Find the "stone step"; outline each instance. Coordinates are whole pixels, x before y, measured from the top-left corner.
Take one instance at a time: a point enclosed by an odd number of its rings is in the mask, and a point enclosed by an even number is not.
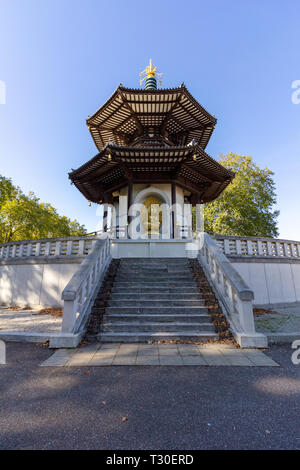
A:
[[[165,267],[149,268],[139,267],[141,268],[135,267],[136,268],[130,267],[123,267],[118,270],[119,275],[120,274],[124,274],[131,273],[129,274],[140,273],[149,275],[152,274],[179,274],[188,273],[192,274],[192,272],[187,268],[185,267],[175,266],[173,267]]]
[[[161,322],[159,323],[174,321],[178,322],[195,323],[211,323],[211,319],[210,315],[206,314],[178,314],[175,316],[172,314],[117,314],[111,314],[104,317],[104,321],[111,322],[111,323],[116,322],[138,322],[142,323],[145,322]]]
[[[89,339],[105,342],[144,342],[181,340],[182,341],[196,341],[217,340],[218,336],[214,330],[211,313],[219,311],[210,287],[204,276],[194,276],[187,259],[164,258],[160,259],[127,259],[120,260],[119,268],[114,279],[113,285],[98,295],[92,308],[93,318],[99,321],[95,329],[90,329]],[[103,314],[102,326],[99,325]]]
[[[165,307],[170,306],[181,307],[189,307],[204,306],[206,301],[197,299],[193,300],[182,299],[184,300],[168,299],[164,300],[160,299],[145,300],[140,298],[139,300],[132,300],[125,298],[121,300],[109,300],[107,304],[110,307]],[[95,304],[97,307],[97,300]]]
[[[188,314],[197,313],[197,314],[204,313],[208,315],[209,311],[205,306],[182,307],[178,306],[170,307],[163,307],[106,307],[106,314],[133,314],[131,313],[138,314],[173,314],[174,316],[178,314]],[[93,307],[91,311],[96,312],[96,307]]]
[[[132,276],[131,277],[129,273],[128,275],[124,275],[120,276],[118,274],[115,278],[115,282],[147,282],[151,283],[156,282],[156,283],[161,282],[167,282],[172,283],[176,282],[179,283],[183,282],[191,284],[191,283],[195,284],[195,280],[191,277],[187,275],[188,276],[160,276],[156,275],[150,276],[140,275]]]
[[[140,293],[130,293],[126,292],[120,293],[118,291],[112,292],[111,296],[111,300],[116,301],[126,301],[130,300],[134,301],[151,300],[158,300],[162,301],[167,300],[178,300],[182,301],[186,300],[191,301],[200,301],[201,305],[204,300],[201,294],[195,293],[164,293],[166,292],[160,293],[155,293],[151,292],[145,293],[146,292]]]
[[[179,264],[187,264],[188,266],[188,262],[186,258],[174,258],[168,257],[170,258],[125,258],[121,259],[121,265],[140,264],[148,265],[153,264],[174,264],[172,263]]]
[[[146,264],[138,263],[125,265],[122,263],[120,264],[119,269],[135,269],[147,271],[148,270],[172,269],[184,269],[189,271],[192,272],[191,268],[190,268],[188,263],[184,262],[185,263],[164,263],[158,264],[160,263]]]
[[[174,290],[177,288],[190,288],[192,285],[195,289],[196,287],[194,282],[186,282],[182,281],[182,282],[177,281],[159,282],[156,280],[150,281],[152,280],[145,281],[137,280],[139,281],[130,282],[123,280],[124,281],[116,280],[115,280],[114,284],[114,288],[118,287],[123,288],[145,288],[143,287],[150,288],[173,288]]]
[[[175,288],[163,287],[155,287],[157,288],[150,287],[138,288],[134,288],[112,287],[112,295],[116,294],[122,296],[126,296],[123,294],[127,294],[126,297],[133,295],[143,295],[147,296],[150,294],[167,295],[171,294],[180,296],[181,295],[198,295],[202,297],[203,294],[200,294],[198,288],[188,287],[184,287],[182,288],[178,287],[174,293]]]
[[[138,272],[147,273],[151,272],[156,273],[162,272],[160,273],[188,272],[192,274],[193,274],[192,270],[187,266],[174,264],[175,265],[171,265],[167,266],[168,265],[160,266],[150,266],[146,267],[141,265],[139,266],[120,266],[118,272],[126,273],[127,272]]]
[[[206,340],[217,341],[218,339],[218,334],[211,332],[206,332],[196,333],[192,331],[179,331],[175,332],[147,332],[131,333],[127,332],[121,333],[100,333],[97,335],[97,339],[102,342],[142,342],[171,341],[179,340],[184,341],[208,341]]]
[[[201,323],[203,324],[196,323],[174,322],[117,322],[105,322],[102,326],[101,330],[104,332],[111,332],[115,333],[120,332],[128,332],[132,333],[147,332],[154,332],[154,333],[158,331],[162,332],[193,331],[193,333],[200,333],[203,331],[210,332],[214,332],[214,325],[210,323]]]
[[[148,273],[149,272],[177,272],[175,271],[184,272],[182,271],[187,272],[193,273],[192,272],[188,265],[184,264],[175,264],[175,263],[171,265],[153,265],[149,266],[141,265],[129,265],[127,266],[121,265],[119,269],[119,272],[135,272],[135,271]]]

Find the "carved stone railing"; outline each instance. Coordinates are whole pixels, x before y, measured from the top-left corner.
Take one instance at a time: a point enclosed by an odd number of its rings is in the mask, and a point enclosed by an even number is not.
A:
[[[232,331],[238,343],[243,347],[263,347],[267,346],[267,339],[265,335],[256,333],[253,314],[253,300],[254,296],[253,292],[247,285],[242,278],[219,248],[215,240],[206,233],[201,233],[199,236],[199,260],[211,285],[214,289],[220,302],[222,308],[231,326]]]
[[[298,241],[264,238],[217,235],[213,237],[215,239],[218,246],[225,255],[231,257],[271,257],[300,259],[300,242]]]
[[[64,302],[63,317],[61,334],[51,340],[50,347],[55,347],[76,346],[80,340],[87,319],[94,301],[96,295],[104,277],[106,270],[109,265],[111,260],[110,247],[110,240],[107,238],[98,238],[95,243],[92,251],[84,260],[70,281],[62,292],[62,298]],[[71,340],[69,344],[66,340],[69,334]]]
[[[68,237],[54,238],[31,240],[27,240],[0,244],[0,261],[22,259],[26,258],[45,257],[84,256],[88,255],[92,250],[98,238],[97,236],[79,236],[77,237]]]

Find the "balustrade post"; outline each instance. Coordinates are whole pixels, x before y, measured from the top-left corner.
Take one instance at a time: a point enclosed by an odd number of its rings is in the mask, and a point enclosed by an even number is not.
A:
[[[26,256],[29,257],[32,255],[32,243],[28,243],[27,247],[27,251]]]
[[[249,255],[253,255],[253,251],[252,240],[247,240],[247,254]]]
[[[241,245],[241,240],[237,239],[235,245],[236,249],[236,253],[237,255],[241,255],[242,254]]]
[[[85,241],[86,240],[83,239],[79,240],[78,253],[78,255],[81,255],[81,257],[84,253],[84,249]]]
[[[278,257],[282,256],[281,251],[281,244],[280,242],[276,242],[276,253]]]
[[[238,298],[238,312],[239,316],[240,324],[245,334],[255,334],[255,326],[253,312],[253,306],[252,301],[240,300],[242,299]]]
[[[73,300],[64,300],[63,318],[62,323],[62,327],[61,331],[67,333],[72,333],[76,322],[76,317],[77,303],[75,299]]]
[[[67,243],[67,247],[66,254],[67,256],[71,256],[72,252],[72,248],[73,242],[74,241],[70,240]]]
[[[61,253],[61,241],[57,241],[55,245],[55,250],[54,254],[55,256],[59,256]]]
[[[19,257],[22,257],[23,256],[23,252],[24,244],[20,244],[19,247]]]
[[[15,243],[12,248],[12,253],[11,257],[14,258],[16,256],[16,252],[17,246]]]
[[[285,242],[283,245],[284,249],[284,254],[286,257],[290,257],[291,256],[289,248],[290,245],[289,244]]]
[[[39,256],[40,254],[41,247],[41,243],[39,242],[36,243],[35,256]]]
[[[270,257],[271,256],[273,255],[272,244],[269,240],[267,243],[267,253]]]
[[[49,256],[50,254],[50,242],[46,242],[45,246],[45,250],[44,254],[45,256]]]
[[[224,239],[224,251],[226,255],[230,255],[230,246],[229,241],[228,239]]]
[[[258,255],[261,256],[263,255],[263,252],[262,243],[259,239],[257,243]]]

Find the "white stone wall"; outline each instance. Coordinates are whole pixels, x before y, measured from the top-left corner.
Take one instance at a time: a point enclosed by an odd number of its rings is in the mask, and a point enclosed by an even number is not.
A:
[[[63,290],[80,265],[79,263],[59,264],[60,263],[38,264],[4,264],[0,265],[0,305],[12,306],[15,305],[19,306],[44,307],[62,307],[63,303],[61,296]]]
[[[263,262],[260,260],[256,262],[234,262],[233,265],[237,270],[249,286],[254,292],[254,305],[273,305],[300,302],[300,263],[287,262]]]
[[[198,253],[197,245],[195,245],[192,241],[176,240],[171,239],[169,240],[143,240],[139,239],[137,240],[112,240],[111,247],[111,253],[113,258],[187,258],[196,258]]]

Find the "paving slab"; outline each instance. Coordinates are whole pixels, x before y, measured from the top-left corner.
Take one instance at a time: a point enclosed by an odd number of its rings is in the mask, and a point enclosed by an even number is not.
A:
[[[203,358],[208,365],[213,366],[225,366],[230,365],[230,363],[228,359],[224,356],[223,356],[219,350],[215,349],[210,350],[209,348],[203,348],[200,353]]]
[[[87,365],[92,366],[103,366],[112,365],[115,355],[113,354],[102,355],[96,352]]]
[[[96,353],[99,349],[100,344],[94,343],[96,344],[89,345],[82,348],[77,349],[73,354],[69,355],[69,359],[66,365],[69,366],[83,366],[88,365]]]
[[[228,350],[222,350],[221,353],[229,362],[231,366],[247,366],[251,367],[255,365],[249,358],[241,353],[237,353],[234,351],[230,350],[226,349]]]
[[[144,348],[146,347],[139,347],[138,352],[138,356],[145,356],[150,355],[150,356],[154,355],[158,355],[158,347],[150,347]]]
[[[45,361],[40,365],[43,366],[65,366],[69,360],[71,356],[71,354],[66,350],[58,350],[51,356]]]
[[[191,356],[195,355],[199,355],[199,349],[197,345],[187,344],[188,345],[180,344],[178,346],[178,350],[181,355]]]
[[[196,355],[189,356],[187,355],[183,355],[182,357],[183,365],[192,366],[198,365],[202,366],[206,366],[208,365],[205,361],[203,357],[199,355],[198,356]]]
[[[160,365],[158,356],[146,356],[142,357],[137,357],[136,364],[137,366],[140,365],[159,366]]]
[[[167,355],[168,356],[162,355],[160,355],[159,359],[160,365],[165,366],[172,366],[183,365],[183,360],[181,356],[179,355],[175,355],[171,356]]]
[[[102,350],[106,349],[109,350],[118,349],[121,345],[121,343],[103,343],[105,344],[97,343],[100,344]]]
[[[263,352],[259,350],[251,349],[242,349],[220,344],[192,345],[194,344],[174,344],[170,345],[166,344],[155,345],[129,344],[116,343],[102,345],[97,343],[95,344],[87,345],[77,349],[64,349],[58,350],[49,358],[40,365],[43,366],[59,367],[108,366],[132,366],[139,365],[172,366],[240,366],[254,367],[257,366],[261,367],[265,366],[269,367],[278,366],[278,364]]]
[[[275,361],[261,351],[260,350],[248,349],[243,349],[243,354],[253,362],[255,366],[280,366]]]
[[[118,349],[118,354],[137,354],[138,350],[138,344],[121,344],[119,348]]]
[[[135,365],[136,363],[137,358],[136,355],[130,355],[124,356],[116,355],[113,360],[112,363],[112,365]]]
[[[174,356],[179,355],[179,351],[177,347],[172,348],[164,347],[159,347],[158,352],[159,350],[159,355],[165,355],[169,356],[172,355]]]

